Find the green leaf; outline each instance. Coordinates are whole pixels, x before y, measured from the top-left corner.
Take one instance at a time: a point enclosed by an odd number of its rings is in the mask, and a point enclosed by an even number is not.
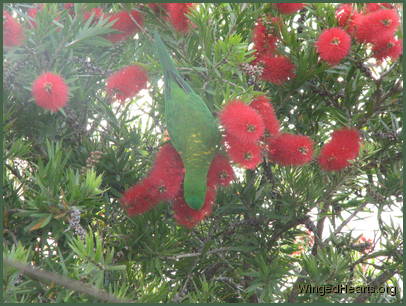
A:
[[[50,214],[42,218],[34,220],[31,224],[26,227],[26,228],[29,232],[40,229],[48,225],[52,218],[52,215]]]

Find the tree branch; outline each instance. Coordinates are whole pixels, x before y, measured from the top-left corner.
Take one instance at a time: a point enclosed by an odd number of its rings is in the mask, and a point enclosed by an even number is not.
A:
[[[182,258],[193,257],[199,256],[203,254],[200,252],[196,252],[198,253],[193,253],[179,254],[181,255],[163,257],[164,259],[177,260]],[[212,254],[225,251],[229,251],[231,249],[229,248],[218,248],[210,251],[204,253],[206,254]]]
[[[391,89],[384,94],[382,94],[380,87],[377,88],[377,89],[372,96],[372,97],[376,96],[373,106],[372,110],[366,114],[365,115],[365,116],[361,118],[357,124],[357,128],[360,129],[373,117],[378,113],[381,111],[382,107],[384,107],[383,103],[390,97],[403,89],[401,85],[402,81],[398,79],[395,83],[391,88]],[[380,86],[379,82],[377,86]]]
[[[292,228],[300,224],[304,224],[304,222],[309,218],[306,214],[306,216],[301,217],[293,220],[287,223],[283,226],[275,230],[271,237],[269,241],[269,245],[271,245],[279,239],[282,235],[284,233],[291,228]]]
[[[294,284],[293,283],[292,289],[288,297],[287,303],[296,303],[296,300],[299,293],[298,286],[298,284],[302,283],[306,280],[305,279],[304,277],[298,277]],[[304,269],[301,270],[300,274],[304,272]]]
[[[396,273],[396,270],[387,270],[382,273],[370,283],[369,282],[369,286],[377,288],[381,286],[388,280]],[[372,294],[372,292],[367,292],[358,296],[354,301],[356,303],[362,303],[366,301]]]
[[[6,163],[5,164],[6,168],[10,170],[12,174],[16,177],[23,183],[24,181],[23,177],[20,174],[17,169],[13,168],[13,167]]]
[[[4,256],[3,260],[3,264],[14,268],[20,271],[21,273],[33,278],[37,279],[42,282],[53,283],[74,291],[80,293],[88,295],[93,297],[101,301],[112,303],[128,303],[136,301],[125,300],[119,299],[105,291],[94,287],[80,281],[76,280],[51,272],[47,271],[19,262],[10,259]]]
[[[358,213],[363,210],[368,203],[366,200],[364,203],[363,203],[358,207],[354,211],[346,220],[344,220],[334,232],[334,233],[331,234],[331,236],[335,236],[339,233],[341,232],[341,231],[357,214]]]
[[[328,211],[330,205],[326,202],[325,202],[323,207],[322,208],[319,212],[318,215],[321,216],[317,223],[315,235],[317,237],[319,237],[319,239],[314,241],[313,247],[311,253],[313,255],[317,255],[317,250],[318,248],[321,244],[321,240],[320,238],[322,237],[324,226],[324,222],[326,218],[326,215],[325,215]]]
[[[364,262],[369,259],[378,257],[383,256],[389,256],[390,254],[385,250],[381,250],[373,253],[369,253],[364,255],[357,260],[353,263],[351,264],[351,268],[353,268],[359,264]]]

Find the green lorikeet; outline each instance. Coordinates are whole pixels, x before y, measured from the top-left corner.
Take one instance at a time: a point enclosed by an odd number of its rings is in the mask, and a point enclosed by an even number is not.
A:
[[[196,94],[191,87],[180,75],[176,69],[170,57],[167,49],[160,37],[159,34],[155,33],[155,48],[164,72],[164,82],[165,114],[168,132],[173,145],[181,157],[185,170],[185,174],[183,188],[185,201],[192,209],[200,209],[203,205],[205,201],[207,182],[207,174],[212,161],[218,150],[218,146],[220,139],[220,134],[216,118],[214,117],[201,97]]]

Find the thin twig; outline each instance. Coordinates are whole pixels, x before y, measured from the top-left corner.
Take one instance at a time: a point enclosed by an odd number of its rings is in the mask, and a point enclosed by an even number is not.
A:
[[[18,270],[22,273],[32,278],[38,279],[40,281],[54,283],[61,286],[79,293],[85,294],[93,297],[101,301],[112,303],[133,303],[136,301],[125,300],[119,299],[116,297],[101,289],[96,288],[80,281],[76,280],[51,272],[40,269],[23,263],[12,260],[4,256],[3,260],[3,264],[10,266]]]
[[[347,219],[343,221],[337,229],[332,233],[330,237],[334,237],[339,233],[341,232],[345,225],[346,226],[363,208],[364,210],[365,206],[369,203],[366,201],[360,205]]]
[[[244,290],[243,286],[234,282],[234,280],[230,277],[219,276],[212,279],[215,281],[223,282],[229,285],[233,288],[238,290],[239,291],[243,292]]]
[[[317,255],[318,248],[322,245],[322,241],[321,241],[320,237],[322,237],[324,228],[324,222],[326,218],[326,213],[327,213],[330,206],[330,205],[326,200],[323,204],[323,206],[319,212],[318,213],[318,214],[321,218],[317,221],[315,237],[316,237],[320,238],[318,240],[316,239],[313,245],[311,253],[313,255]]]
[[[299,284],[303,284],[306,280],[306,278],[302,276],[299,276],[296,280],[292,287],[292,289],[288,297],[287,302],[290,303],[296,303],[297,298],[299,294]],[[303,274],[305,271],[303,268],[299,273],[299,275],[303,275]]]
[[[395,64],[390,67],[390,68],[380,75],[380,77],[376,82],[376,83],[380,82],[378,83],[382,82],[383,79],[397,67],[398,65]]]
[[[307,220],[308,216],[306,215],[307,216],[300,217],[288,222],[282,226],[274,229],[276,230],[274,232],[267,243],[271,246],[287,231],[291,228],[298,226],[300,224],[302,224]]]
[[[376,92],[372,95],[376,97],[373,106],[372,110],[366,114],[363,118],[361,118],[357,124],[358,129],[362,129],[363,125],[369,122],[369,120],[382,111],[387,105],[383,105],[384,102],[390,97],[398,92],[402,92],[401,80],[399,80],[395,82],[395,83],[389,91],[382,95],[379,88],[378,88]]]
[[[199,257],[196,257],[194,260],[193,264],[190,267],[188,274],[184,283],[182,287],[175,295],[172,300],[173,302],[177,303],[181,302],[184,297],[187,293],[187,287],[189,283],[193,276],[193,270],[195,269],[199,262]],[[203,245],[202,250],[204,247]]]
[[[388,280],[396,274],[398,272],[395,270],[387,270],[382,273],[370,283],[368,284],[369,286],[377,288],[381,286]],[[353,301],[356,303],[362,303],[366,301],[372,294],[372,290],[371,292],[367,292],[360,295]]]
[[[4,229],[3,232],[3,233],[7,233],[11,236],[13,241],[16,246],[18,245],[18,241],[16,236],[12,231],[8,229]]]
[[[353,263],[351,265],[352,269],[353,268],[359,264],[364,262],[369,259],[374,258],[381,256],[389,256],[388,252],[385,250],[381,250],[373,253],[369,253],[364,255],[357,260]]]
[[[202,255],[201,251],[196,253],[187,253],[174,256],[171,256],[163,257],[164,259],[177,260],[183,258],[194,257]],[[220,248],[205,252],[206,255],[211,254],[230,250],[230,248]]]
[[[10,170],[14,176],[18,178],[20,181],[21,182],[25,181],[24,180],[23,178],[17,170],[18,169],[13,168],[13,167],[6,163],[5,166],[6,164],[6,168]]]

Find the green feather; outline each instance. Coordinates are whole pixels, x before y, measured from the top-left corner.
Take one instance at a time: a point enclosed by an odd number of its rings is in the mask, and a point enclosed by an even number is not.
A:
[[[187,204],[194,209],[199,209],[203,206],[205,198],[207,185],[207,174],[212,161],[217,151],[217,146],[220,140],[220,136],[217,121],[212,114],[203,100],[193,90],[190,86],[180,75],[177,71],[170,57],[166,48],[158,34],[155,34],[155,45],[159,59],[164,71],[165,93],[165,113],[168,131],[170,138],[173,145],[180,155],[185,168],[184,189],[184,197]]]
[[[156,31],[154,35],[155,43],[155,48],[162,67],[164,71],[165,89],[165,95],[170,94],[170,88],[168,88],[169,85],[166,81],[170,79],[174,79],[186,92],[193,92],[193,90],[187,82],[181,77],[176,68],[173,62],[165,45],[157,32]]]

